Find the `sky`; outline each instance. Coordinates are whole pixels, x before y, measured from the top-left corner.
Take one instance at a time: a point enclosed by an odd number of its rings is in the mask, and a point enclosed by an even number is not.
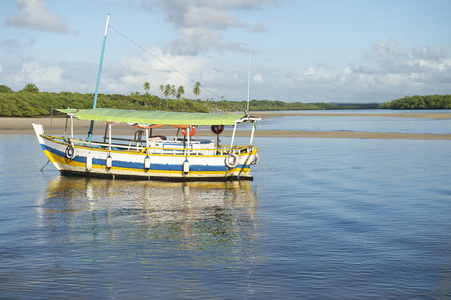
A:
[[[451,1],[445,0],[179,0],[2,0],[0,4],[0,83],[18,92],[28,83],[33,83],[42,91],[91,93],[95,92],[107,16],[110,16],[99,89],[99,93],[128,95],[133,92],[145,93],[143,83],[150,82],[150,93],[161,96],[158,86],[168,84],[185,87],[185,97],[194,99],[193,86],[198,81],[203,85],[199,99],[243,101],[249,99],[297,102],[382,103],[407,96],[451,93]]]

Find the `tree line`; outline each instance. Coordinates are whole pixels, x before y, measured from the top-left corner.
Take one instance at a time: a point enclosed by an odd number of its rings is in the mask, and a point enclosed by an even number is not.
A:
[[[66,92],[57,93],[39,92],[28,92],[21,91],[17,92],[0,92],[0,117],[19,117],[48,116],[52,113],[52,109],[61,108],[72,108],[87,109],[92,108],[94,96],[94,94],[85,94]],[[134,97],[116,94],[107,95],[99,93],[97,101],[97,107],[138,110],[163,110],[193,112],[209,112],[209,107],[204,101],[198,100],[192,100],[183,98],[179,100],[169,99],[163,99],[154,95],[139,95]]]
[[[438,95],[434,95],[418,96],[418,95],[406,97],[398,99],[385,103],[379,104],[378,108],[385,109],[451,109],[451,95]]]
[[[197,82],[192,90],[197,99],[189,99],[183,97],[185,90],[183,86],[177,88],[173,85],[168,84],[159,86],[160,96],[149,94],[150,85],[147,81],[143,86],[145,93],[136,92],[129,95],[113,94],[98,94],[97,107],[138,110],[199,112],[244,111],[248,105],[246,101],[233,101],[225,100],[213,101],[213,99],[199,100],[198,97],[201,91],[201,84]],[[69,92],[52,93],[46,92],[40,92],[36,85],[29,83],[21,90],[16,92],[4,85],[0,85],[0,117],[22,117],[49,116],[54,108],[72,108],[87,109],[92,108],[94,93],[85,94]],[[380,104],[374,103],[355,104],[335,103],[314,103],[292,102],[288,103],[276,100],[250,100],[249,105],[249,111],[279,111],[302,110],[326,110],[349,109],[447,109],[451,109],[451,95],[433,95],[431,96],[419,96],[407,97]]]

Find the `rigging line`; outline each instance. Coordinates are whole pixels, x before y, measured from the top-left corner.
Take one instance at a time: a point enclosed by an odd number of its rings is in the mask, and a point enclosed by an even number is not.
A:
[[[108,26],[115,31],[123,37],[142,50],[150,55],[157,60],[181,75],[195,84],[197,83],[195,80],[191,79],[191,78],[180,71],[176,69],[153,54],[126,36],[110,25]],[[201,86],[202,88],[219,98],[221,98],[221,97],[207,88],[203,86]]]

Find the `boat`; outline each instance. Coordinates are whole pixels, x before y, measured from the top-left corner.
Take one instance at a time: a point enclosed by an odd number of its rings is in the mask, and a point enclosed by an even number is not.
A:
[[[83,176],[95,177],[175,181],[195,181],[214,180],[218,181],[239,180],[253,180],[250,167],[259,161],[258,148],[253,145],[256,122],[261,119],[248,114],[220,113],[199,113],[127,110],[103,108],[91,109],[60,109],[59,111],[66,114],[66,127],[63,135],[55,136],[46,134],[41,124],[33,123],[34,130],[40,145],[48,158],[62,175]],[[74,124],[76,119],[105,123],[104,135],[86,139],[78,138],[74,135]],[[249,145],[234,145],[237,134],[237,126],[251,122]],[[217,139],[195,138],[195,132],[205,126],[216,135]],[[219,137],[226,127],[233,127],[229,145],[221,145]],[[117,124],[124,124],[132,129],[129,135],[123,135],[123,129]],[[158,129],[167,132],[171,128],[175,131],[173,136],[159,134]],[[117,126],[119,135],[112,134]]]
[[[110,15],[108,14],[103,42],[95,95],[92,109],[57,109],[67,116],[64,136],[55,136],[46,134],[41,124],[33,123],[35,133],[44,152],[56,168],[64,175],[68,175],[113,178],[126,178],[156,180],[190,181],[209,180],[253,180],[250,171],[251,165],[258,163],[258,148],[252,145],[256,122],[261,119],[252,116],[248,113],[249,107],[243,114],[219,113],[198,113],[130,110],[103,108],[96,108],[98,91]],[[245,123],[253,123],[249,145],[239,146],[234,144],[237,126]],[[91,120],[87,140],[74,137],[74,119]],[[113,136],[112,129],[116,123],[128,124],[136,130],[128,138]],[[192,138],[198,127],[207,125],[217,136],[217,140]],[[104,136],[96,141],[92,141],[94,122],[106,122]],[[230,145],[221,145],[219,137],[226,126],[234,126]],[[177,134],[173,137],[155,133],[154,131],[165,126],[177,128]],[[66,136],[68,119],[70,119],[70,136]],[[181,131],[184,137],[178,136]]]

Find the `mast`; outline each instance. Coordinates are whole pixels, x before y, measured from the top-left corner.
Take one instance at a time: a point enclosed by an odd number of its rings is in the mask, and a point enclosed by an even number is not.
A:
[[[93,108],[96,108],[98,93],[98,91],[103,61],[105,47],[107,35],[109,23],[110,14],[108,14],[106,24],[103,42],[99,67],[97,79],[95,95],[94,99]],[[88,134],[88,142],[91,142],[93,129],[94,121],[91,121],[90,128]]]
[[[251,51],[249,48],[249,61],[248,78],[248,86],[247,103],[247,115],[249,112],[249,102],[250,98],[249,100],[250,90],[250,79],[251,63]]]

